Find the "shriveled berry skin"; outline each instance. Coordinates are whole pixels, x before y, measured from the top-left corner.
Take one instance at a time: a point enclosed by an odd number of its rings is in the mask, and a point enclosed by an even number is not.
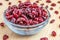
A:
[[[56,32],[54,31],[53,30],[51,35],[54,37],[56,36]]]
[[[7,40],[9,37],[9,36],[5,34],[4,36],[3,34],[3,40]]]
[[[44,38],[40,38],[40,40],[48,40],[48,38],[46,37],[42,37]]]
[[[27,2],[22,3],[20,0],[18,6],[14,5],[13,6],[9,6],[6,12],[6,16],[5,14],[7,20],[13,23],[21,25],[33,25],[38,24],[44,22],[48,17],[47,12],[44,8],[43,10],[43,7],[40,7],[36,4],[38,3],[33,3],[33,4],[30,2],[29,1]]]

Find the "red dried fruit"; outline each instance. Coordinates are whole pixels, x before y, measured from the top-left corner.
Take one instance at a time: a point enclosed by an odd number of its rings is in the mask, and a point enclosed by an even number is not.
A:
[[[10,0],[6,0],[4,1],[8,1]]]
[[[53,19],[49,22],[52,23],[56,22],[55,21],[55,19]]]
[[[48,40],[48,38],[46,37],[42,37],[44,38],[40,38],[40,40]]]
[[[5,34],[4,36],[3,34],[3,40],[7,40],[9,37],[9,36]]]
[[[46,3],[51,3],[51,0],[46,0]]]
[[[43,3],[39,5],[44,5],[44,3]]]
[[[0,7],[2,4],[3,3],[0,3]]]
[[[11,5],[11,2],[9,2],[8,5]]]
[[[60,15],[59,18],[60,20]]]
[[[5,24],[4,23],[3,21],[1,24],[0,22],[0,26],[3,26],[3,28]]]
[[[54,31],[53,30],[51,35],[54,37],[56,36],[56,32]]]
[[[57,11],[55,11],[55,14],[59,14],[59,12]]]
[[[21,3],[21,1],[20,0],[17,2]]]
[[[60,4],[60,1],[56,2]]]
[[[51,3],[51,6],[55,7],[57,5],[55,3]]]
[[[53,10],[52,6],[50,9],[51,10]]]
[[[60,29],[60,25],[59,23],[59,27]]]
[[[39,3],[39,0],[37,0],[36,3]]]

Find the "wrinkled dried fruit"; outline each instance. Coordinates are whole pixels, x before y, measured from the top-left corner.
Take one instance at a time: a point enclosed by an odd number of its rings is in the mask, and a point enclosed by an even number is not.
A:
[[[53,10],[52,6],[50,9],[51,10]]]
[[[42,37],[44,38],[40,38],[40,40],[48,40],[48,38],[46,37]]]
[[[1,3],[0,3],[1,6],[3,4]]]
[[[56,36],[56,32],[54,31],[53,30],[51,35],[54,37]]]
[[[54,7],[57,5],[55,3],[51,3],[51,6]]]
[[[11,2],[9,2],[8,5],[11,5]]]
[[[2,22],[1,24],[0,22],[0,26],[3,26],[3,28],[5,24]]]
[[[10,0],[6,0],[4,1],[8,1]]]
[[[3,40],[7,40],[9,37],[9,36],[5,34],[4,36],[3,34]]]
[[[50,23],[54,23],[55,19],[52,19],[50,22]]]
[[[60,4],[60,1],[56,2]]]
[[[58,14],[60,12],[56,11],[55,10],[55,14]]]
[[[51,3],[51,0],[46,0],[46,3]]]

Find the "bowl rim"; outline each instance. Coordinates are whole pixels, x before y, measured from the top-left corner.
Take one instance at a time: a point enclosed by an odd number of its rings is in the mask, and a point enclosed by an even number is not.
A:
[[[23,28],[23,27],[26,28],[27,27],[28,28],[29,27],[34,28],[39,26],[45,23],[50,17],[50,13],[47,8],[42,7],[47,11],[48,17],[45,21],[42,22],[42,23],[31,25],[23,25],[15,24],[7,20],[5,14],[6,14],[6,10],[5,10],[3,15],[5,20],[10,24],[14,24],[12,25],[15,26]]]

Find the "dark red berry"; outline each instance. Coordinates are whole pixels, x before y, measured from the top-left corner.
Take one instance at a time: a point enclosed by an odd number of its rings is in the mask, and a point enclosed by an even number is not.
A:
[[[60,4],[60,1],[56,2]]]
[[[36,3],[39,3],[39,0],[37,0]]]
[[[9,2],[8,5],[11,5],[11,2]]]
[[[56,14],[59,14],[59,12],[57,11],[53,12]]]
[[[59,27],[60,29],[60,25],[59,23]]]
[[[5,24],[4,23],[3,21],[1,24],[0,22],[0,26],[3,26],[3,28]]]
[[[44,37],[40,38],[40,40],[48,40],[48,38],[47,37]]]
[[[51,6],[54,7],[57,5],[55,3],[51,3]]]
[[[51,3],[51,0],[46,0],[46,3]]]
[[[51,34],[54,38],[56,36],[56,32],[54,31],[53,30]]]
[[[8,1],[10,0],[6,0],[4,1]]]
[[[55,19],[53,19],[49,22],[52,23],[56,22],[55,21]]]
[[[50,9],[51,10],[53,10],[52,6]]]
[[[2,4],[3,3],[0,3],[0,7]]]
[[[60,15],[59,18],[60,20]]]
[[[9,37],[9,36],[5,34],[4,36],[3,34],[3,40],[7,40]]]

